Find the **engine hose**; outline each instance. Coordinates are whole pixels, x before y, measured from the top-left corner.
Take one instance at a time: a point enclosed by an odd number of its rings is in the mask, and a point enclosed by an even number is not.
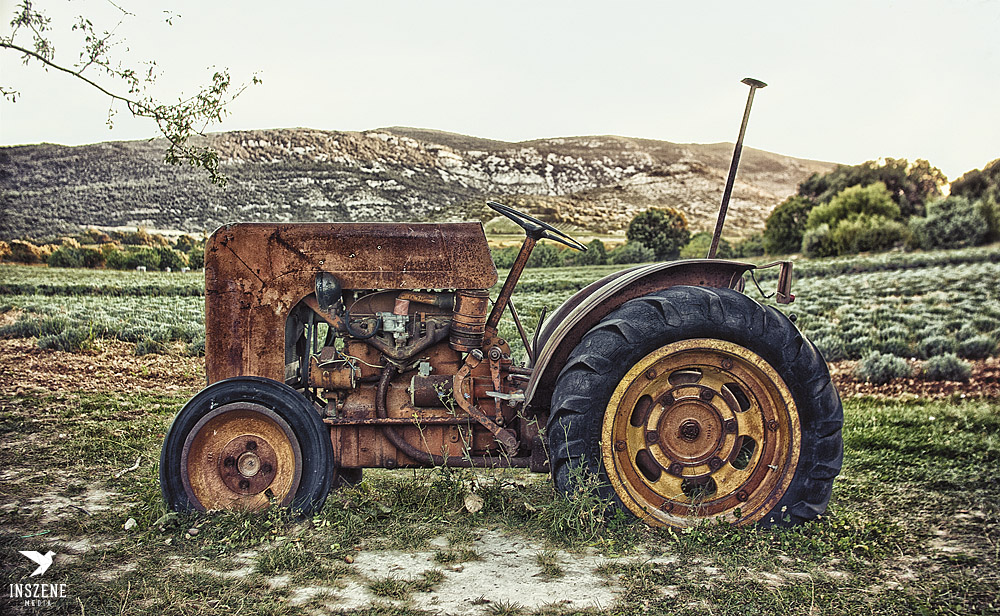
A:
[[[382,317],[378,316],[374,327],[371,332],[359,334],[352,330],[350,322],[350,315],[348,311],[345,311],[344,319],[344,323],[347,333],[354,338],[361,340],[369,339],[375,336],[382,324]]]
[[[530,463],[530,458],[483,457],[443,456],[432,454],[416,448],[399,435],[394,426],[382,426],[383,432],[392,445],[408,457],[422,464],[463,468],[484,467],[528,467]],[[388,363],[383,369],[376,391],[375,400],[376,417],[382,419],[388,418],[386,401],[390,382],[397,372],[396,367]]]

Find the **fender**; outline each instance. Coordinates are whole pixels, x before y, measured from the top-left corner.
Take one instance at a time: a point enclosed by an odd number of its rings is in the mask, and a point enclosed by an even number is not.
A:
[[[733,289],[741,292],[744,287],[743,275],[758,266],[742,262],[714,259],[697,259],[658,263],[635,267],[606,276],[579,291],[560,306],[542,327],[539,336],[539,352],[525,393],[526,405],[529,414],[547,414],[556,379],[566,363],[568,356],[588,331],[614,310],[629,300],[677,285],[691,285]]]

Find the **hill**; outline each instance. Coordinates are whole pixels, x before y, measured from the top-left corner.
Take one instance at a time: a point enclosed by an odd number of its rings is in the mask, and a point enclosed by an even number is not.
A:
[[[0,179],[3,185],[0,237],[44,239],[89,226],[109,227],[135,226],[200,233],[232,221],[408,221],[490,220],[494,214],[484,206],[487,199],[498,199],[561,226],[603,233],[622,231],[636,213],[652,206],[673,206],[685,212],[694,231],[712,229],[732,154],[732,144],[685,144],[612,136],[553,138],[511,143],[424,129],[393,127],[361,132],[323,131],[303,128],[223,132],[204,137],[218,150],[230,182],[224,189],[210,184],[199,170],[163,163],[163,140],[100,143],[74,147],[47,144],[0,147]],[[829,171],[834,165],[746,148],[727,221],[727,236],[736,238],[762,229],[766,215],[812,173]]]

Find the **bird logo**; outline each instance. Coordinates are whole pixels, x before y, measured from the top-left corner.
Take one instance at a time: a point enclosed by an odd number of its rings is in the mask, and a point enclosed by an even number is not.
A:
[[[36,551],[20,551],[20,553],[34,562],[39,565],[36,569],[29,577],[32,577],[44,574],[52,564],[55,552],[49,551],[44,555]]]

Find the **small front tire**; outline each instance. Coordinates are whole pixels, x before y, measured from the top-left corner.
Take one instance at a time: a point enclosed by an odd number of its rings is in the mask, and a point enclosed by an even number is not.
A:
[[[321,508],[331,487],[333,461],[332,444],[328,432],[319,415],[302,395],[282,383],[261,377],[237,377],[212,384],[193,397],[176,416],[166,435],[161,453],[160,470],[161,492],[169,507],[174,511],[261,510],[274,503],[308,516]]]

